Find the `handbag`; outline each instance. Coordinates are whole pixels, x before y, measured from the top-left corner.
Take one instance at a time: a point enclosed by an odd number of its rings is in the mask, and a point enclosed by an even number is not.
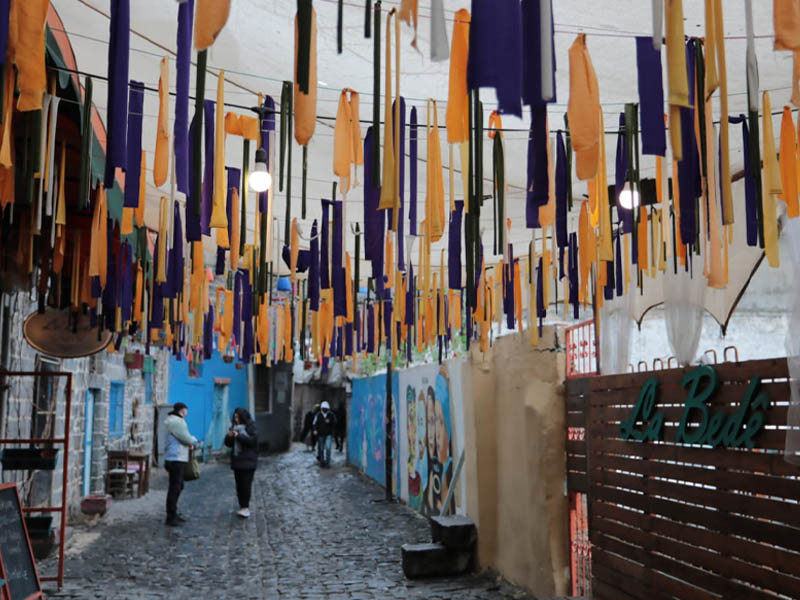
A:
[[[189,459],[185,466],[184,475],[184,481],[193,481],[199,479],[200,473],[199,466],[198,462],[194,456],[193,450],[189,450]]]

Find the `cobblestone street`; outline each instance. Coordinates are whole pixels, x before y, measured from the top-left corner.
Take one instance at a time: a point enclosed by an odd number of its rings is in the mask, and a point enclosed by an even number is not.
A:
[[[407,581],[402,572],[400,547],[403,543],[430,541],[428,522],[404,505],[375,503],[383,497],[383,490],[345,465],[343,455],[335,452],[331,469],[319,470],[312,454],[297,446],[284,455],[262,457],[255,478],[250,520],[237,518],[233,477],[227,463],[201,465],[201,480],[186,483],[179,507],[190,522],[175,529],[164,526],[166,478],[160,471],[151,483],[151,492],[141,499],[116,501],[103,520],[76,523],[68,542],[65,587],[59,592],[49,583],[47,598],[265,598],[326,598],[337,599],[404,598],[448,599],[453,598],[531,598],[508,583],[486,574],[450,579]],[[43,574],[54,574],[56,563],[52,558],[44,565]]]

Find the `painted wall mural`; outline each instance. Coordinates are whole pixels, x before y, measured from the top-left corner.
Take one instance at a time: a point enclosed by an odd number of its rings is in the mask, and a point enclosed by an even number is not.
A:
[[[439,514],[442,510],[454,473],[453,447],[453,424],[447,368],[436,365],[411,369],[400,373],[401,389],[405,389],[407,438],[407,459],[405,463],[407,478],[407,500],[409,505],[427,515]],[[451,502],[450,512],[455,507]]]
[[[386,485],[385,462],[385,420],[386,378],[385,374],[372,377],[353,380],[352,395],[348,421],[348,451],[349,461],[367,475],[382,485]],[[397,445],[398,436],[397,415],[401,414],[398,393],[398,376],[394,372],[393,377],[393,453],[393,489],[395,494],[400,476]]]

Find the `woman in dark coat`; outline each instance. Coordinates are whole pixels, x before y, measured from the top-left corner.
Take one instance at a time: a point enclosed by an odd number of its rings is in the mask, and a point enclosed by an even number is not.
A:
[[[231,460],[231,468],[233,469],[236,483],[236,489],[240,510],[236,513],[243,518],[248,518],[250,514],[249,505],[253,480],[258,458],[258,440],[254,422],[248,411],[243,408],[236,408],[233,414],[231,427],[225,438],[225,445],[233,449]]]

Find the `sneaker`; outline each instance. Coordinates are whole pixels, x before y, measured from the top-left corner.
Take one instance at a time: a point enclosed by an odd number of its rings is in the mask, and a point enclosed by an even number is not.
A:
[[[181,522],[176,518],[172,518],[174,519],[167,519],[166,524],[168,526],[172,527],[176,527],[181,526]]]
[[[187,522],[187,519],[183,516],[179,514],[176,516],[176,520],[180,523],[184,523]]]
[[[242,518],[249,518],[251,513],[250,512],[249,508],[241,508],[238,512],[237,510],[237,515]]]

